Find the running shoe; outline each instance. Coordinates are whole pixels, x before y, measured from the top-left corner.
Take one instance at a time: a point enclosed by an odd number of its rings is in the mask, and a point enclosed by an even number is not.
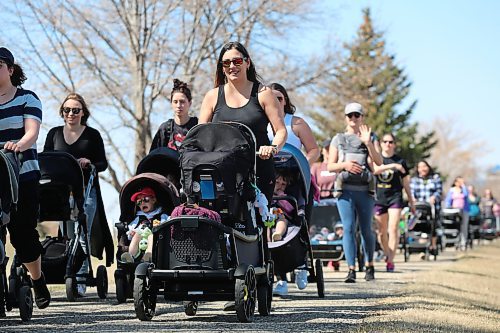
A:
[[[356,271],[353,269],[349,269],[349,270],[348,274],[345,280],[345,283],[355,283],[356,279]]]
[[[307,277],[308,275],[308,271],[305,269],[298,269],[300,270],[296,270],[295,281],[298,289],[301,290],[305,289],[307,287],[308,281]]]
[[[128,252],[124,252],[121,256],[121,258],[120,256],[121,261],[128,263],[133,263],[134,261],[134,259],[132,255]]]
[[[395,267],[393,262],[387,262],[386,267],[386,271],[389,272],[394,272]]]
[[[39,309],[43,309],[49,306],[51,299],[50,291],[48,290],[43,273],[43,271],[40,278],[36,280],[32,280],[32,283],[35,295],[35,302],[37,306]]]
[[[273,291],[273,295],[284,296],[288,295],[288,288],[287,281],[281,281],[283,280],[279,281],[278,281]]]
[[[374,266],[368,266],[366,269],[365,279],[366,281],[370,281],[375,279],[374,272]]]
[[[84,297],[86,293],[86,284],[77,284],[77,292],[79,297]]]

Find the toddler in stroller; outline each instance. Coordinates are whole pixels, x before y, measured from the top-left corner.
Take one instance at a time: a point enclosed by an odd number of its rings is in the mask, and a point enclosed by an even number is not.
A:
[[[128,251],[123,253],[121,256],[121,261],[132,263],[142,254],[142,261],[151,261],[153,241],[152,228],[166,221],[169,216],[163,212],[163,208],[157,204],[159,204],[156,198],[156,195],[153,189],[149,187],[145,187],[131,196],[131,201],[135,203],[138,209],[136,217],[128,226],[129,231],[127,233],[129,242]]]
[[[151,261],[151,255],[154,251],[154,239],[152,232],[156,226],[166,221],[173,210],[179,203],[179,198],[177,190],[174,184],[167,180],[165,176],[150,172],[144,172],[133,177],[125,183],[120,192],[120,222],[115,224],[118,230],[117,268],[114,273],[116,289],[116,298],[120,304],[132,297],[132,290],[134,278],[134,272],[138,264],[142,261]]]
[[[267,231],[268,233],[268,241],[280,241],[286,233],[289,222],[295,212],[295,208],[287,200],[279,199],[275,199],[271,204],[271,211],[273,216],[275,216],[274,223]],[[277,175],[275,184],[274,195],[275,197],[279,197],[286,196],[285,191],[291,179],[282,171],[277,171]]]

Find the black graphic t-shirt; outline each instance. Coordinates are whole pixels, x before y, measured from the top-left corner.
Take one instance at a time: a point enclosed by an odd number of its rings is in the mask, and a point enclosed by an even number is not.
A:
[[[153,139],[150,151],[160,147],[167,147],[174,150],[178,150],[189,130],[193,127],[198,123],[198,117],[190,117],[189,121],[183,125],[178,125],[172,120],[167,121],[161,124],[158,130]]]
[[[385,165],[394,163],[401,164],[406,172],[402,173],[396,169],[387,170],[380,174],[376,176],[377,186],[376,188],[377,192],[377,204],[387,205],[392,203],[396,199],[402,200],[403,179],[409,172],[408,167],[405,160],[396,154],[391,157],[383,157],[383,164]]]

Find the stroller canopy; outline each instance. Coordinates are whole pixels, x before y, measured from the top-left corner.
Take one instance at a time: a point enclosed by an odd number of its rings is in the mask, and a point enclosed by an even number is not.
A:
[[[39,153],[38,158],[41,174],[40,185],[52,183],[65,184],[71,187],[73,197],[78,204],[83,204],[84,192],[84,179],[81,167],[76,159],[69,153],[57,151],[53,151],[49,152],[45,152]],[[83,207],[79,207],[80,210]]]
[[[209,123],[197,125],[190,130],[184,140],[180,148],[180,158],[183,177],[183,188],[188,196],[192,193],[193,169],[205,166],[215,168],[218,170],[222,178],[226,191],[230,194],[234,194],[239,186],[241,181],[255,182],[255,174],[256,148],[254,135],[248,127],[242,124],[229,122],[219,123]],[[237,174],[243,176],[238,180]]]
[[[1,176],[0,187],[1,213],[0,225],[8,223],[9,219],[5,218],[10,214],[12,206],[17,204],[18,198],[18,189],[20,166],[18,158],[14,152],[5,150],[0,150],[0,178]]]
[[[125,222],[131,222],[135,217],[136,212],[135,203],[131,201],[131,196],[135,193],[146,187],[151,187],[155,192],[157,201],[162,207],[166,213],[170,215],[175,206],[180,205],[179,195],[175,186],[163,176],[155,173],[142,173],[135,176],[128,180],[123,186],[120,192],[120,221]]]
[[[153,150],[140,161],[137,167],[136,175],[143,173],[156,173],[161,175],[169,179],[169,176],[174,178],[178,182],[180,181],[181,173],[179,163],[179,153],[176,151],[166,147],[160,147]]]
[[[306,200],[307,200],[311,182],[311,176],[309,164],[305,156],[299,149],[294,146],[289,144],[285,144],[281,151],[274,156],[274,164],[276,169],[281,168],[286,169],[292,171],[298,171],[300,175],[301,187],[304,192],[304,196]]]

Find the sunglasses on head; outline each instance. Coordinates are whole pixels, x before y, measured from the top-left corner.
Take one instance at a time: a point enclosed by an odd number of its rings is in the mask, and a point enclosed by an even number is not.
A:
[[[392,140],[383,140],[382,142],[386,144],[392,144],[395,142]]]
[[[63,107],[62,110],[65,114],[69,114],[71,112],[75,115],[79,114],[82,110],[81,108],[75,108]]]
[[[222,65],[222,66],[227,68],[230,67],[231,63],[232,63],[236,66],[241,66],[246,58],[241,57],[237,57],[237,58],[230,59],[226,59],[221,61]]]
[[[145,197],[141,199],[139,199],[136,201],[136,205],[139,206],[144,202],[144,203],[148,203],[152,200],[151,199],[150,197]]]

